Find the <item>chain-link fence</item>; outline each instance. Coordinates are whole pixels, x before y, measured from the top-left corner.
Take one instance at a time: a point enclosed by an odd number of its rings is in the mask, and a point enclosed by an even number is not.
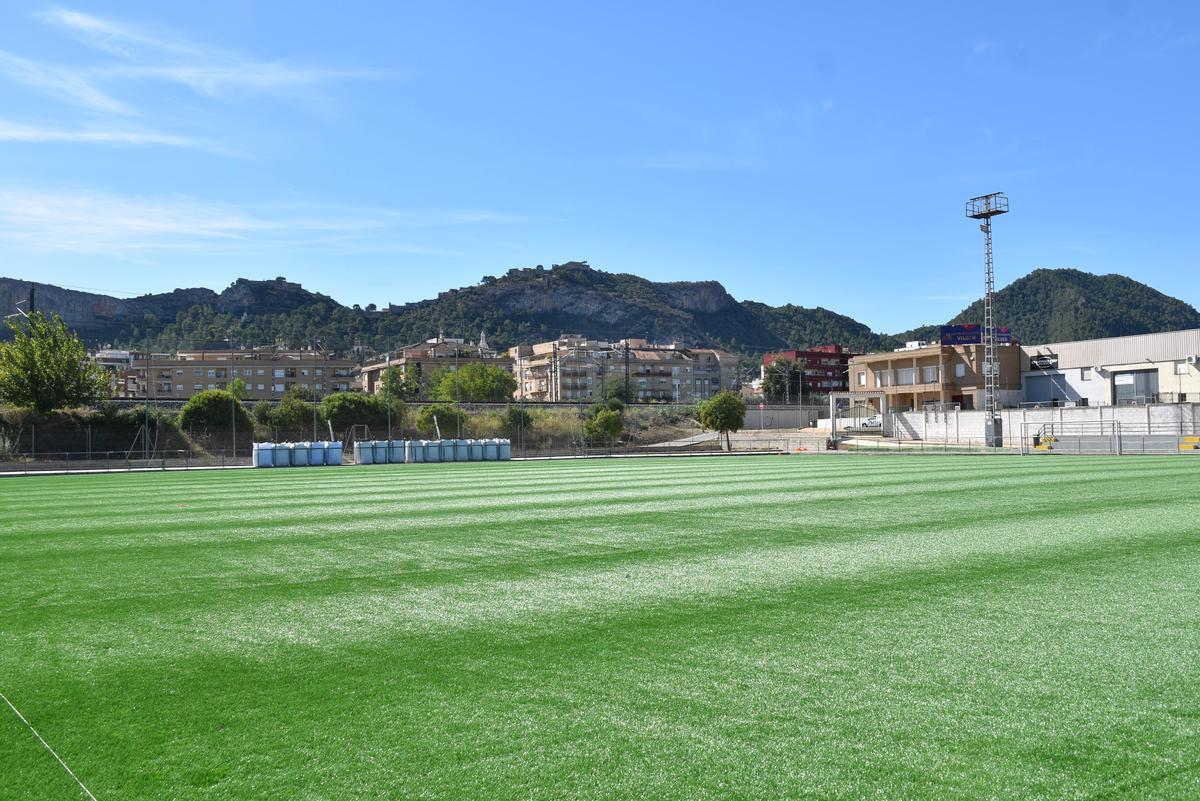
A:
[[[207,468],[251,465],[254,443],[341,442],[344,463],[353,463],[355,443],[376,441],[503,438],[510,441],[512,458],[631,456],[741,453],[998,454],[1012,451],[988,447],[983,439],[941,443],[867,436],[841,436],[835,446],[827,431],[786,425],[810,420],[788,417],[806,411],[748,408],[743,429],[727,437],[700,428],[694,406],[681,404],[634,404],[623,410],[621,433],[607,438],[588,427],[595,408],[580,404],[409,404],[390,415],[332,420],[324,418],[315,406],[304,409],[284,426],[267,416],[248,415],[236,427],[225,425],[181,427],[179,409],[146,407],[82,410],[41,415],[0,408],[0,473],[15,472]]]

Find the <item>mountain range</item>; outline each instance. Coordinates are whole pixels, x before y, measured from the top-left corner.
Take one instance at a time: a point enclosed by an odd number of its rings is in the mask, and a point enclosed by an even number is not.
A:
[[[222,341],[301,347],[316,343],[329,350],[348,352],[357,344],[382,352],[440,333],[473,338],[483,331],[493,346],[548,340],[567,332],[608,339],[632,337],[691,345],[714,345],[745,354],[835,342],[860,351],[886,349],[910,339],[936,339],[937,324],[888,335],[829,309],[735,300],[719,282],[655,282],[637,276],[596,270],[583,261],[551,266],[514,269],[499,277],[485,276],[477,285],[444,291],[435,298],[384,309],[349,307],[280,277],[273,280],[238,279],[220,293],[202,287],[124,298],[0,277],[0,308],[11,309],[35,287],[37,309],[59,314],[90,346],[109,345],[168,350]],[[997,292],[997,323],[1008,326],[1022,343],[1061,341],[1200,327],[1200,315],[1194,307],[1121,275],[1096,275],[1073,269],[1037,269]],[[976,301],[947,323],[982,322],[982,301]]]

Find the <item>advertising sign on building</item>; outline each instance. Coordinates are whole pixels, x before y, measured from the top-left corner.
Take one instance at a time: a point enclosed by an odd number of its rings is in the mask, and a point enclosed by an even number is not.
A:
[[[1038,354],[1030,358],[1030,365],[1032,369],[1045,370],[1057,368],[1058,364],[1058,358],[1057,354]]]
[[[942,345],[955,345],[982,344],[983,338],[983,327],[978,324],[965,324],[961,325],[949,325],[940,327],[940,339]],[[1011,344],[1012,340],[1011,330],[1007,327],[996,327],[995,341],[1000,344]]]

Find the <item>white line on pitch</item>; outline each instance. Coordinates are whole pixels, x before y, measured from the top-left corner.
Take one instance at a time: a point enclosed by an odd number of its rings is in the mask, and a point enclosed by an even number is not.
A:
[[[29,729],[50,754],[55,758],[64,769],[92,801],[97,801],[97,799],[59,755],[36,730],[23,715],[1,691],[0,697],[8,706]]]

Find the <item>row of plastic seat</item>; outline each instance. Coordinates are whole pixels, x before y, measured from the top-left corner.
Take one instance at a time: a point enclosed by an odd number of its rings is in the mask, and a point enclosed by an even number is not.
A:
[[[303,466],[342,465],[343,445],[339,442],[319,442],[275,443],[253,443],[252,462],[254,467],[294,467]]]
[[[354,456],[356,464],[389,464],[429,462],[506,461],[511,459],[511,442],[507,439],[445,439],[441,440],[401,440],[356,442],[354,448]]]

